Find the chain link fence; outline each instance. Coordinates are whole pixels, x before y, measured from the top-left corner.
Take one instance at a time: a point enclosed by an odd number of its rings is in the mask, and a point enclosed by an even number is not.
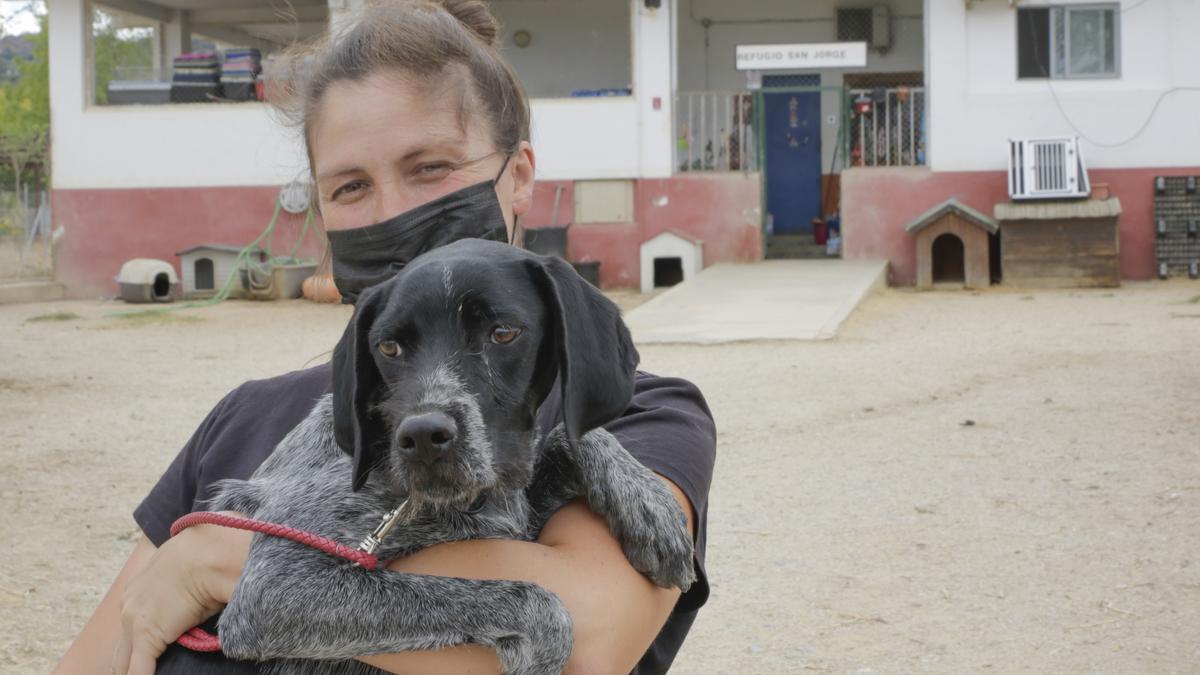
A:
[[[888,88],[881,87],[869,89],[847,89],[850,108],[848,130],[849,166],[920,166],[925,164],[926,151],[925,87],[902,87]]]
[[[0,191],[0,281],[50,278],[52,274],[52,245],[51,224],[48,192],[26,189],[19,194],[14,191]]]

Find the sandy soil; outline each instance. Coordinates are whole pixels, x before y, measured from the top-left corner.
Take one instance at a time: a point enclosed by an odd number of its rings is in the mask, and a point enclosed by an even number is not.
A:
[[[750,343],[722,346],[654,346],[641,348],[645,368],[692,378],[706,391],[722,433],[711,500],[708,561],[713,593],[678,661],[679,673],[883,672],[1194,672],[1200,653],[1200,284],[1176,282],[1133,285],[1111,292],[878,293],[853,314],[837,339],[823,343]],[[76,302],[0,307],[0,537],[8,550],[0,561],[0,672],[48,671],[96,603],[138,535],[129,513],[219,396],[246,379],[269,376],[324,358],[348,316],[346,309],[297,303],[235,303],[148,319],[106,318],[118,306]]]

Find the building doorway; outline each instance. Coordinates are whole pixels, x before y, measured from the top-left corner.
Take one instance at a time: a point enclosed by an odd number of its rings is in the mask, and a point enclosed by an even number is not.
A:
[[[763,138],[767,221],[770,234],[779,235],[812,233],[812,219],[821,217],[821,104],[819,75],[766,75],[762,77],[764,111]]]

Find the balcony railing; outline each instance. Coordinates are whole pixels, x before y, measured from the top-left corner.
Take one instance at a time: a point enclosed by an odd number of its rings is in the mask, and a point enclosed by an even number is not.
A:
[[[702,92],[678,92],[675,98],[675,167],[678,172],[718,172],[755,170],[758,164],[753,124],[753,93],[743,91],[706,91]]]
[[[925,99],[926,91],[924,87],[899,87],[871,89],[851,89],[847,91],[850,110],[848,132],[850,166],[920,166],[926,163],[926,140]]]
[[[838,139],[845,153],[839,159],[836,168],[844,166],[921,166],[926,164],[926,89],[922,87],[895,87],[891,88],[847,89],[841,97],[849,113],[837,116],[843,125]],[[698,92],[679,92],[675,99],[675,168],[677,172],[756,171],[760,165],[755,131],[757,123],[754,112],[755,91],[702,91]]]

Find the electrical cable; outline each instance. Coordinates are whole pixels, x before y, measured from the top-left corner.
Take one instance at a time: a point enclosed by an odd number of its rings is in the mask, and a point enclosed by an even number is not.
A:
[[[1059,112],[1068,125],[1079,137],[1096,146],[1104,148],[1114,148],[1123,146],[1135,140],[1147,129],[1154,118],[1163,100],[1169,95],[1181,91],[1193,91],[1200,92],[1200,86],[1176,86],[1162,92],[1156,100],[1149,114],[1137,130],[1126,139],[1113,143],[1107,143],[1095,140],[1083,132],[1071,118],[1063,106],[1052,83],[1052,79],[1047,81],[1048,88]]]
[[[1113,143],[1109,143],[1098,141],[1083,132],[1067,112],[1061,101],[1053,84],[1054,78],[1050,68],[1044,63],[1039,45],[1034,42],[1034,57],[1041,71],[1046,73],[1047,88],[1061,116],[1074,133],[1082,139],[1098,147],[1107,148],[1114,148],[1126,145],[1137,139],[1147,129],[1154,118],[1163,100],[1169,95],[1179,91],[1200,91],[1200,86],[1176,86],[1163,91],[1156,100],[1147,117],[1133,134],[1123,140]],[[1122,13],[1135,9],[1151,0],[1142,0],[1133,5],[1121,9]],[[1032,13],[1026,13],[1032,34],[1036,34]]]

